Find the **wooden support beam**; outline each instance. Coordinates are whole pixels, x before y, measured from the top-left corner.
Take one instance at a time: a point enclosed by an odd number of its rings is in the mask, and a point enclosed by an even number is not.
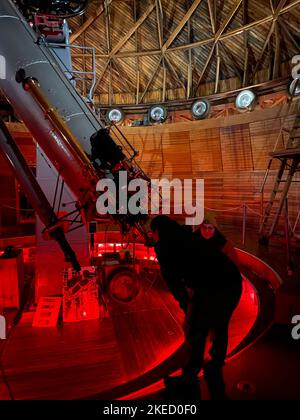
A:
[[[113,101],[112,102],[113,94],[113,90],[112,77],[113,79],[112,70],[112,64],[110,60],[109,64],[108,69],[109,67],[109,83],[108,100],[110,106],[111,106]]]
[[[210,20],[211,25],[213,34],[217,33],[216,32],[216,21],[215,6],[216,4],[214,0],[208,0],[208,5]]]
[[[281,42],[281,38],[280,27],[278,22],[276,22],[275,27],[275,50],[273,68],[273,78],[278,78],[280,75],[280,54]]]
[[[273,69],[274,57],[274,53],[272,41],[272,35],[271,37],[268,44],[268,56],[269,64],[268,75],[268,79],[271,80],[273,79]]]
[[[163,11],[161,3],[161,0],[155,0],[156,4],[156,11],[157,27],[158,33],[159,47],[162,51],[163,41]],[[163,77],[161,93],[161,101],[165,103],[166,97],[166,81],[167,77],[166,66],[164,55],[162,52],[162,57]]]
[[[143,93],[139,99],[139,103],[141,103],[145,96],[148,91],[148,90],[154,79],[157,74],[158,71],[160,67],[162,61],[162,57],[161,57],[158,63],[155,68],[153,73],[147,84],[147,85]]]
[[[88,18],[76,33],[70,35],[70,43],[72,44],[89,28],[101,15],[104,11],[105,9],[104,4],[101,4],[96,10],[94,14]],[[112,1],[113,0],[108,0],[109,5]]]
[[[186,95],[187,99],[189,99],[191,95],[193,87],[193,75],[192,58],[193,53],[191,48],[187,53],[188,55],[188,63],[187,78],[187,82]],[[188,28],[187,39],[188,43],[192,42],[192,27],[191,22],[192,16],[188,21],[187,26],[188,24]],[[187,0],[188,4],[188,8],[190,8],[190,0]]]
[[[224,56],[229,58],[230,62],[230,64],[233,68],[237,77],[241,80],[243,79],[243,70],[241,69],[237,66],[235,58],[229,48],[223,44],[219,42],[219,44],[218,44],[220,48],[223,52]]]
[[[217,59],[216,68],[216,75],[215,84],[214,93],[216,94],[218,91],[219,86],[220,72],[220,68],[221,60],[219,52],[219,45],[217,45],[216,48],[216,61]]]
[[[271,22],[273,18],[273,15],[270,15],[256,21],[251,22],[246,25],[239,27],[228,32],[224,33],[220,36],[219,40],[222,41],[233,38],[250,30],[265,24]],[[206,45],[208,45],[214,42],[214,37],[211,37],[204,40],[193,42],[186,44],[170,48],[167,49],[166,54],[173,52],[179,51],[183,51],[200,47]],[[123,52],[114,55],[119,58],[126,58],[157,55],[161,54],[161,51],[158,49],[153,49],[151,50],[147,50],[135,52]],[[300,0],[296,0],[284,7],[279,14],[280,16],[285,14],[291,11],[300,5]],[[100,53],[96,53],[96,58],[103,59],[107,59],[109,58],[107,54]],[[286,20],[286,24],[292,28],[296,33],[300,30],[290,22]],[[75,58],[79,58],[82,54],[76,54],[76,53],[71,55]]]
[[[254,69],[252,76],[252,82],[254,79],[255,75],[257,72],[262,62],[264,54],[274,30],[276,22],[287,1],[288,0],[280,0],[273,15],[271,26],[268,32],[268,34],[263,47],[260,54]]]
[[[137,55],[135,59],[136,65],[136,103],[137,105],[139,101],[140,81],[140,61],[138,56]],[[134,19],[135,25],[137,21],[137,0],[134,0],[133,7],[133,11]],[[139,48],[139,39],[138,28],[135,33],[135,51],[138,52]]]
[[[169,57],[165,56],[165,60],[169,68],[177,81],[181,86],[185,92],[186,94],[186,87],[184,83],[180,78],[177,73]]]
[[[243,79],[243,87],[247,87],[249,80],[249,64],[250,66],[249,57],[249,50],[248,33],[246,30],[244,33],[244,58]],[[247,25],[249,20],[249,5],[248,0],[244,0],[243,3],[243,25]]]
[[[197,83],[196,87],[194,91],[194,96],[196,96],[197,91],[200,84],[207,68],[209,64],[215,49],[215,47],[224,31],[237,11],[241,4],[243,0],[237,0],[227,16],[216,33],[213,42],[213,44],[207,58]]]
[[[215,36],[216,32],[216,1],[214,0],[208,0],[208,4],[209,14],[212,31]],[[220,68],[221,60],[219,48],[219,44],[217,43],[215,48],[216,54],[216,73],[215,84],[214,93],[218,93],[220,74]]]
[[[163,82],[162,95],[162,99],[161,97],[163,104],[166,100],[166,84],[167,72],[165,63],[165,59],[163,57]]]
[[[288,29],[286,26],[287,23],[287,26],[289,22],[282,22],[280,18],[279,17],[278,22],[280,25],[281,29],[285,34],[286,37],[289,38],[289,39],[293,45],[295,49],[295,52],[299,53],[299,44],[296,40],[293,35]]]
[[[157,25],[158,35],[159,45],[160,49],[162,49],[163,43],[163,36],[162,31],[163,33],[162,15],[162,11],[161,7],[160,0],[155,0],[156,6],[156,13]]]
[[[140,86],[140,70],[137,71],[136,87],[136,104],[140,103],[139,102],[139,98]]]
[[[105,74],[110,64],[110,61],[111,60],[107,61],[98,80],[97,80],[94,91],[96,92],[97,89],[99,85],[102,81]]]
[[[135,32],[145,20],[149,15],[155,7],[155,3],[152,3],[138,20],[135,24],[127,33],[117,44],[114,48],[113,47],[107,56],[108,60],[100,77],[97,82],[95,88],[95,92],[97,88],[98,88],[99,84],[103,78],[106,71],[108,67],[111,69],[111,65],[110,64],[112,59],[119,50]],[[108,0],[109,3],[110,0]],[[111,76],[110,79],[111,81]]]
[[[115,69],[119,76],[119,79],[125,88],[125,92],[130,93],[135,89],[135,84],[131,82],[130,78],[126,75],[124,70],[122,68],[117,61],[117,59],[113,59],[111,60],[112,66]]]
[[[272,21],[274,15],[270,15],[263,18],[253,22],[251,22],[239,28],[234,29],[221,35],[219,40],[222,41],[233,38],[238,35],[242,34],[252,29],[268,23]],[[168,48],[166,54],[170,52],[183,51],[200,47],[204,45],[208,45],[214,42],[214,37],[210,37],[200,41],[192,42],[188,44],[180,45],[176,47]],[[161,54],[161,52],[158,48],[157,50],[149,50],[134,52],[123,52],[114,55],[119,58],[127,58],[139,56],[140,57],[144,56],[157,55]],[[281,16],[291,11],[300,5],[300,0],[294,0],[293,2],[284,7],[279,14]],[[101,53],[96,53],[96,58],[108,60],[108,55]],[[289,26],[295,31],[295,33],[299,32],[299,29],[287,20],[286,23]],[[75,58],[78,58],[82,56],[82,54],[76,54],[76,53],[71,55]]]
[[[254,21],[245,25],[240,28],[237,28],[224,34],[220,35],[220,41],[226,40],[250,30],[255,27],[263,25],[272,21],[273,19],[273,14],[256,21]],[[167,52],[173,52],[181,50],[185,50],[191,48],[196,48],[201,46],[210,44],[210,43],[214,42],[214,38],[207,38],[207,39],[199,41],[194,42],[190,44],[186,44],[184,45],[171,48],[168,49]],[[300,0],[295,0],[295,1],[282,8],[282,9],[278,15],[282,15],[289,12],[300,5]],[[295,31],[299,32],[299,28]]]
[[[130,29],[123,38],[119,40],[119,41],[112,49],[109,58],[111,58],[116,55],[116,54],[124,45],[131,37],[136,31],[143,23],[148,17],[155,7],[155,2],[151,3],[153,4],[150,4],[144,13]]]
[[[181,31],[190,18],[197,8],[201,2],[203,0],[194,0],[194,1],[190,8],[180,22],[173,32],[171,34],[167,40],[164,44],[162,48],[162,52],[164,53],[169,47]]]

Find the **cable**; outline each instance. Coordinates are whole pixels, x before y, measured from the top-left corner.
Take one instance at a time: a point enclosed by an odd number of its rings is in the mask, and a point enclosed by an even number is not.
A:
[[[13,210],[24,211],[30,211],[35,212],[35,210],[33,209],[26,209],[18,208],[11,206],[5,205],[1,205],[0,207],[4,208],[8,208]]]
[[[245,205],[243,204],[241,205],[240,206],[228,209],[215,209],[207,207],[205,207],[205,210],[213,211],[218,212],[229,212],[234,211],[240,209]]]

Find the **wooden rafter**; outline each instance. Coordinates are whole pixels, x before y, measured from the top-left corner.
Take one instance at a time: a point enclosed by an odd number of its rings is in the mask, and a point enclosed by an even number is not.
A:
[[[281,36],[279,24],[280,23],[276,22],[275,27],[275,32],[274,30],[275,38],[275,50],[273,68],[273,78],[278,78],[280,75],[280,54],[281,40]]]
[[[234,37],[244,33],[254,28],[265,24],[271,22],[273,18],[273,14],[256,21],[251,22],[246,25],[239,27],[220,36],[219,41],[223,41]],[[183,51],[200,47],[206,45],[208,45],[214,42],[214,37],[211,37],[204,40],[193,42],[179,46],[173,47],[167,49],[166,54],[182,50]],[[159,55],[162,51],[158,49],[154,49],[152,50],[147,50],[135,52],[124,52],[115,54],[116,57],[121,58],[129,58],[139,56],[139,57],[146,56]],[[296,0],[290,4],[286,6],[281,10],[280,15],[282,15],[289,12],[295,8],[300,5],[300,0]],[[106,54],[97,53],[95,58],[104,59],[108,59],[108,55]],[[293,26],[289,21],[286,21],[289,26],[290,26],[297,32],[300,30]],[[74,54],[73,57],[77,58],[82,56],[82,54]]]
[[[214,0],[208,0],[208,5],[210,20],[212,31],[215,36],[216,32],[216,1]],[[220,74],[221,62],[221,58],[219,48],[219,43],[217,43],[215,48],[216,54],[216,73],[215,84],[214,93],[218,93]]]
[[[214,0],[208,0],[208,8],[209,12],[210,20],[211,25],[213,34],[217,33],[216,32],[216,15],[215,8],[216,4]]]
[[[159,46],[162,51],[163,41],[163,11],[161,3],[161,0],[155,0],[156,4],[156,12],[157,26],[158,34]],[[163,75],[162,90],[162,94],[161,101],[165,103],[166,97],[166,84],[167,76],[165,58],[163,53],[162,52],[162,57]]]
[[[87,19],[77,32],[71,35],[70,38],[70,43],[72,44],[89,28],[101,15],[105,10],[104,4],[101,4],[97,9],[94,14]],[[108,0],[109,5],[112,1],[113,0]]]
[[[285,21],[284,23],[279,19],[278,18],[278,23],[279,23],[282,30],[289,39],[293,45],[295,49],[296,52],[300,51],[299,50],[299,44],[296,40],[293,35],[287,28],[285,24]]]
[[[275,12],[273,14],[271,26],[269,30],[264,44],[257,61],[252,75],[252,79],[253,81],[255,75],[259,68],[262,62],[264,55],[264,54],[274,30],[276,22],[281,12],[287,1],[288,0],[280,0],[277,7],[276,8]]]
[[[190,18],[197,8],[201,2],[203,0],[194,0],[194,1],[190,8],[180,22],[173,32],[171,34],[167,40],[162,47],[162,52],[165,53],[165,52],[169,47],[181,31]]]
[[[106,71],[110,66],[111,68],[111,60],[115,55],[137,30],[149,15],[155,7],[155,3],[152,3],[146,10],[144,13],[133,26],[126,34],[110,51],[107,57],[108,60],[101,75],[96,84],[95,88],[95,92],[96,90],[103,78]]]
[[[135,56],[136,66],[136,95],[135,93],[136,99],[136,103],[137,105],[139,101],[140,83],[140,61],[138,55],[136,58]],[[133,5],[133,11],[134,21],[136,25],[137,19],[137,0],[134,0]],[[137,52],[139,49],[139,39],[138,28],[135,32],[135,51]]]
[[[168,66],[171,72],[177,81],[181,86],[183,89],[185,93],[186,91],[186,87],[184,83],[180,77],[178,75],[174,67],[174,66],[169,57],[165,56],[166,63]]]
[[[242,75],[242,71],[238,66],[236,63],[236,60],[229,48],[225,45],[221,43],[219,43],[219,46],[222,51],[223,51],[224,57],[226,56],[227,57],[230,59],[230,63],[233,68],[235,73],[237,77],[241,80],[243,79]]]
[[[189,51],[188,49],[188,62],[187,81],[186,95],[187,99],[189,99],[191,95],[193,87],[193,78],[192,55],[193,53],[191,48]],[[191,22],[192,16],[191,16],[187,23],[188,27],[187,40],[189,43],[192,42],[192,27]],[[190,3],[191,0],[187,0],[188,4],[188,8],[190,8],[191,4]]]
[[[139,104],[140,103],[142,102],[152,83],[159,70],[162,61],[162,57],[161,57],[152,74],[151,78],[150,78],[144,91],[139,100]]]
[[[247,0],[231,0],[231,9],[225,16],[223,10],[217,10],[218,0],[207,0],[208,7],[204,18],[207,38],[195,42],[193,32],[198,25],[195,19],[191,20],[202,0],[185,0],[184,17],[171,34],[165,32],[168,24],[181,7],[174,1],[164,12],[161,0],[146,0],[145,3],[138,0],[127,0],[126,10],[112,11],[117,13],[115,21],[119,20],[119,16],[128,16],[128,10],[133,17],[132,27],[128,26],[123,35],[112,44],[110,33],[111,27],[109,5],[119,0],[96,0],[100,5],[92,16],[86,15],[80,29],[73,36],[78,37],[85,34],[91,24],[91,18],[95,22],[98,17],[105,14],[105,25],[107,44],[107,52],[101,54],[96,43],[92,43],[96,51],[96,59],[106,59],[98,68],[96,90],[103,79],[110,80],[107,84],[110,104],[113,98],[122,99],[118,92],[134,94],[136,104],[144,102],[148,92],[154,90],[154,82],[159,77],[159,91],[150,96],[162,102],[166,102],[168,82],[174,80],[174,87],[179,86],[184,90],[186,100],[196,95],[199,85],[203,82],[212,62],[216,66],[214,77],[214,88],[211,92],[217,94],[220,88],[221,80],[234,71],[245,87],[252,83],[257,72],[261,67],[267,52],[269,61],[264,68],[264,78],[268,78],[266,71],[268,65],[270,78],[280,77],[280,61],[282,48],[287,48],[289,56],[291,51],[299,49],[297,39],[289,29],[296,30],[296,22],[288,17],[280,22],[281,16],[300,5],[300,0],[268,0],[267,9],[271,10],[272,14],[256,21],[251,21],[248,16],[249,10],[253,13],[252,3]],[[140,50],[143,43],[139,42],[140,27],[151,14],[151,20],[144,30],[152,28],[154,15],[156,14],[157,34],[155,34],[158,46],[148,40],[145,45],[152,50]],[[255,57],[250,43],[255,39],[249,37],[249,31],[262,25],[265,33],[263,36],[261,31],[257,36],[261,43],[258,60]],[[128,77],[125,73],[122,58],[133,58],[133,77]],[[235,35],[244,40],[242,54],[237,62],[237,48],[234,44]],[[243,6],[243,16],[241,24],[236,17],[236,13],[242,2]],[[154,65],[149,62],[139,61],[142,56],[156,57]],[[134,46],[129,52],[123,47],[130,38]],[[197,83],[193,84],[193,70],[198,66]],[[88,58],[91,54],[80,54],[74,53],[72,57]],[[180,44],[174,47],[172,44],[180,34]],[[182,72],[181,61],[184,57],[186,71]],[[232,19],[234,19],[233,29],[228,32],[228,27]],[[198,61],[193,63],[193,56],[199,56],[201,66]],[[214,36],[209,35],[210,30],[206,27],[209,22]],[[96,26],[87,33],[96,35]],[[185,51],[184,55],[177,56],[178,51]],[[141,88],[141,81],[145,78],[146,82]],[[234,86],[242,86],[234,80]],[[218,20],[216,13],[224,18]],[[205,53],[201,46],[206,46]],[[231,39],[230,48],[227,41]],[[141,11],[139,4],[144,5]],[[183,29],[187,30],[183,37]],[[206,91],[210,93],[210,86]],[[285,38],[289,43],[285,44]]]
[[[237,0],[236,2],[225,19],[216,33],[213,42],[210,52],[203,67],[199,78],[194,92],[195,96],[201,82],[207,68],[209,64],[215,49],[215,47],[224,31],[240,6],[243,0]]]
[[[109,59],[116,55],[116,54],[124,45],[131,37],[136,31],[143,23],[148,17],[155,7],[155,2],[152,2],[154,3],[150,4],[144,13],[130,29],[123,38],[121,38],[119,42],[113,47],[109,55]]]
[[[244,33],[244,40],[243,38],[244,46],[244,58],[243,79],[243,87],[247,86],[248,85],[249,75],[249,46],[248,33],[246,30]],[[248,5],[248,0],[244,0],[243,3],[243,24],[244,26],[248,24],[249,16],[248,9],[249,3]]]
[[[107,50],[108,54],[110,53],[111,49],[111,42],[110,21],[110,11],[109,4],[108,0],[104,0],[105,17],[106,35]],[[110,105],[112,104],[113,90],[113,82],[112,77],[113,79],[112,68],[113,68],[111,60],[109,60],[109,67],[108,65],[109,71],[109,83],[108,96],[109,96],[108,100]]]

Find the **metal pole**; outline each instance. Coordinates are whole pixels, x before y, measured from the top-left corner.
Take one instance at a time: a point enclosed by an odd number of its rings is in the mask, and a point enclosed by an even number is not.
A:
[[[243,227],[242,240],[242,244],[245,245],[246,237],[246,226],[247,210],[247,205],[245,202],[243,205]]]
[[[80,271],[80,265],[74,252],[70,245],[66,239],[63,229],[57,217],[45,195],[28,165],[25,159],[11,135],[2,119],[0,117],[0,152],[7,161],[24,190],[25,193],[28,199],[48,231],[51,238],[55,239],[64,253],[66,260],[72,263],[73,268],[77,271]]]
[[[293,273],[293,263],[291,254],[290,235],[290,229],[288,217],[288,198],[285,199],[284,214],[285,229],[286,241],[287,263],[287,271],[289,275],[292,275]]]

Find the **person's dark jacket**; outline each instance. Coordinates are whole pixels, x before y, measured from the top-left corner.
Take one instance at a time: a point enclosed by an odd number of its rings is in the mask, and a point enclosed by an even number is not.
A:
[[[217,237],[218,243],[209,243],[196,232],[195,233],[183,226],[180,234],[167,240],[157,242],[155,249],[158,261],[160,264],[162,274],[168,285],[172,294],[178,301],[182,309],[186,311],[189,300],[189,296],[185,287],[191,288],[195,294],[204,297],[209,294],[214,293],[228,294],[231,290],[241,288],[241,276],[237,267],[221,250],[224,241],[221,237]]]

